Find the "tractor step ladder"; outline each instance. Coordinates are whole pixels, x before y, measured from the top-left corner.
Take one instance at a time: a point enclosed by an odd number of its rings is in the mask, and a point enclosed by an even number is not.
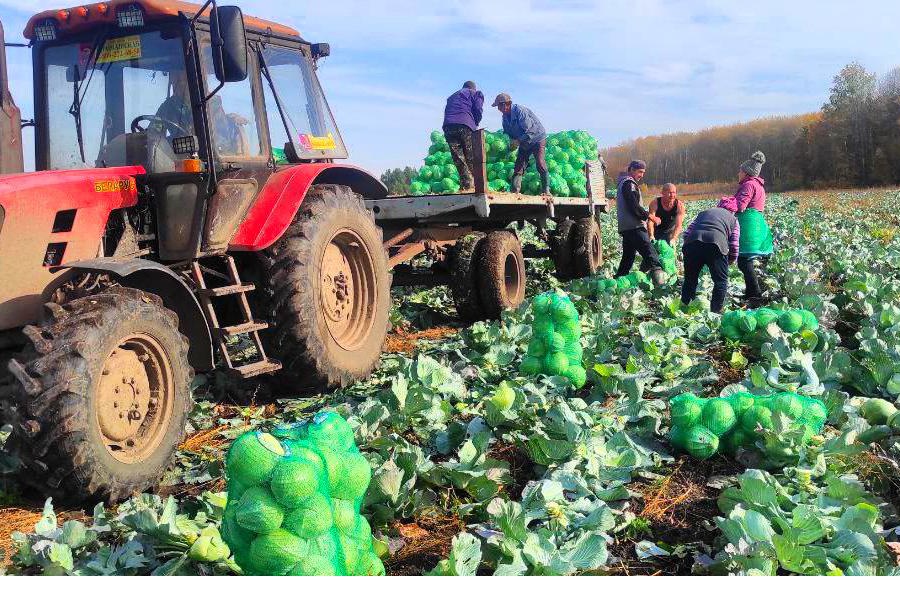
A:
[[[199,297],[222,357],[226,360],[228,372],[243,379],[248,379],[277,371],[282,368],[281,362],[268,358],[262,343],[259,332],[268,328],[268,323],[255,320],[246,293],[256,290],[253,284],[245,284],[241,280],[233,257],[226,255],[222,257],[225,263],[229,286],[208,289],[203,273],[203,269],[198,261],[191,263],[191,273],[198,290]],[[212,299],[235,295],[237,300],[244,322],[236,325],[228,326],[221,326]],[[247,335],[254,345],[258,354],[256,362],[237,365],[227,342],[231,337]]]

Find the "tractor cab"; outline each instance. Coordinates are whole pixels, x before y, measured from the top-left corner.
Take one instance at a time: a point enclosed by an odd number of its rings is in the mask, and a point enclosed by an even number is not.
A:
[[[157,215],[160,258],[166,261],[184,260],[225,250],[235,231],[270,175],[285,165],[347,158],[347,152],[316,76],[316,61],[329,53],[327,44],[309,44],[292,28],[242,15],[238,7],[153,0],[133,2],[113,1],[41,13],[30,19],[24,35],[32,42],[35,78],[36,169],[41,170],[73,170],[132,166],[144,168],[144,180],[153,191]]]

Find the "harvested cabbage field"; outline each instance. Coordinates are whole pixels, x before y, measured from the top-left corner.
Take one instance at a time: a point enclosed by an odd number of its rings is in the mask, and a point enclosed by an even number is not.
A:
[[[682,308],[677,284],[657,289],[639,277],[628,285],[606,285],[620,254],[614,218],[604,218],[605,268],[596,281],[558,283],[549,261],[529,263],[529,294],[560,293],[574,304],[559,311],[581,325],[580,352],[552,338],[568,354],[567,370],[580,355],[587,382],[576,390],[582,371],[540,369],[538,331],[546,328],[547,300],[530,301],[501,320],[465,328],[458,322],[447,290],[395,290],[394,327],[380,369],[371,379],[330,395],[276,400],[259,382],[242,389],[222,377],[197,380],[191,429],[160,493],[84,513],[30,496],[16,484],[16,456],[0,454],[0,551],[8,574],[238,574],[241,569],[223,546],[219,530],[227,503],[224,456],[233,440],[250,431],[275,431],[329,408],[345,417],[373,474],[361,508],[376,538],[374,548],[389,575],[651,575],[655,574],[900,575],[900,223],[896,213],[900,192],[791,193],[772,196],[767,210],[778,248],[767,269],[771,313],[739,313],[723,318],[709,313],[707,299]],[[740,272],[732,270],[732,302],[743,292]],[[713,203],[691,202],[688,219]],[[700,297],[708,299],[712,282],[704,275]]]

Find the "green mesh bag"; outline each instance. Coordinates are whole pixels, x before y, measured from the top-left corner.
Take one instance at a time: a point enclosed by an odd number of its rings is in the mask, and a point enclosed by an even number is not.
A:
[[[732,311],[723,315],[720,325],[720,332],[722,336],[731,341],[740,342],[759,347],[770,339],[768,335],[768,328],[775,325],[784,333],[791,334],[811,332],[815,333],[820,327],[819,321],[813,313],[807,310],[776,310],[763,308],[758,310],[742,311]]]
[[[715,435],[720,437],[731,431],[737,422],[737,418],[729,401],[725,399],[712,399],[706,404],[701,415],[700,423]]]
[[[613,279],[600,277],[588,278],[572,283],[572,291],[580,295],[587,296],[596,298],[605,295],[610,295],[622,292],[628,292],[640,289],[643,290],[649,290],[653,288],[653,284],[649,276],[642,272],[635,272],[625,276]]]
[[[803,442],[808,443],[811,438],[822,431],[828,416],[827,408],[821,400],[784,392],[771,395],[756,396],[746,392],[740,392],[727,397],[706,399],[698,398],[692,394],[685,394],[672,398],[669,403],[671,423],[669,439],[673,448],[686,452],[698,459],[706,460],[718,452],[732,454],[753,447],[764,432],[773,430],[775,418],[786,420],[788,424],[804,428]]]
[[[655,240],[654,245],[656,249],[664,272],[671,276],[675,276],[677,273],[677,259],[675,249],[665,240]]]
[[[587,382],[587,373],[583,366],[582,328],[578,311],[571,299],[566,295],[555,293],[546,293],[533,299],[531,305],[534,318],[532,325],[532,338],[529,343],[527,353],[520,366],[520,373],[532,376],[541,374],[564,377],[577,389],[583,388]]]
[[[233,443],[226,460],[228,500],[221,527],[222,537],[231,549],[236,562],[246,574],[323,576],[340,575],[384,575],[384,567],[374,552],[371,528],[359,511],[371,478],[371,467],[355,445],[353,431],[345,420],[334,412],[321,412],[310,421],[277,429],[272,433],[247,433]]]

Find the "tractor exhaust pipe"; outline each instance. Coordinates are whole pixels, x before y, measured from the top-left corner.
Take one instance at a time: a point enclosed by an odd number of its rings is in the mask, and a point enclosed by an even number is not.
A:
[[[0,23],[0,66],[0,175],[24,172],[24,166],[21,113],[14,100],[9,88],[5,39],[2,23]]]

